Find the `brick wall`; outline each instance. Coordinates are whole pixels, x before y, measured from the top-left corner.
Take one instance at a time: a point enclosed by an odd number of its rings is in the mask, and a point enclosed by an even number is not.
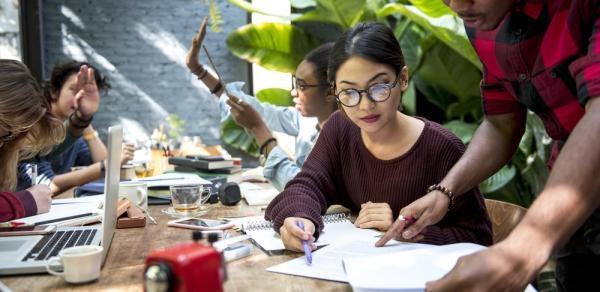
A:
[[[208,6],[202,0],[61,0],[44,0],[42,4],[44,63],[46,75],[55,63],[71,59],[88,61],[99,68],[111,80],[112,88],[107,95],[102,96],[101,105],[93,123],[104,139],[108,125],[121,123],[130,138],[135,132],[148,134],[161,123],[168,114],[174,113],[186,121],[184,135],[199,135],[206,144],[219,144],[219,117],[216,99],[185,67],[184,58],[191,40],[204,16],[208,14]],[[216,0],[223,19],[222,33],[214,33],[209,29],[205,42],[224,79],[248,81],[248,64],[229,53],[225,41],[229,32],[246,23],[247,19],[246,13],[224,0]],[[207,59],[201,56],[201,60],[206,66]]]

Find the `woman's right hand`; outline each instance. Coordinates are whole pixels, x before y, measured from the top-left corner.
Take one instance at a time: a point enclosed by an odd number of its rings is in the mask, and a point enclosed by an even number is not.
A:
[[[34,185],[27,189],[32,195],[35,201],[37,208],[37,214],[47,213],[50,209],[52,198],[52,192],[49,186],[41,184],[36,184],[38,185]]]
[[[208,17],[204,17],[197,34],[193,37],[191,46],[186,56],[186,64],[187,66],[193,74],[198,75],[205,70],[199,62],[199,52],[203,41],[206,34],[206,29],[208,21]]]
[[[315,226],[312,221],[304,218],[294,217],[289,217],[285,219],[283,224],[280,228],[280,234],[283,242],[286,249],[294,251],[302,252],[304,250],[303,247],[302,240],[307,240],[311,250],[315,250],[317,246],[314,242],[315,240],[313,236],[315,230]],[[298,221],[302,221],[304,225],[304,230],[301,229],[297,224]]]
[[[132,160],[134,156],[135,146],[134,144],[130,143],[124,143],[122,144],[121,161],[121,165],[125,165],[128,162]]]

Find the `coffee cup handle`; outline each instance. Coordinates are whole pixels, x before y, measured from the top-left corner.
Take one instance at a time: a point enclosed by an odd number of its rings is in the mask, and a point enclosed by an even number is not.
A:
[[[56,276],[64,277],[64,271],[62,272],[58,272],[51,269],[50,267],[54,265],[55,262],[61,264],[62,266],[62,263],[59,257],[54,257],[50,259],[46,266],[46,269],[49,274]]]
[[[142,187],[138,187],[137,190],[136,195],[137,193],[137,203],[140,207],[144,207],[145,203],[146,205],[147,195],[147,191]]]

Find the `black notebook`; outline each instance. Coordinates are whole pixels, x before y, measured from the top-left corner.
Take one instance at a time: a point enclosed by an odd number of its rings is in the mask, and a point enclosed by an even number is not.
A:
[[[180,166],[184,166],[189,167],[200,170],[215,170],[219,169],[230,168],[234,166],[234,160],[204,160],[191,158],[177,157],[172,157],[168,159],[168,163],[173,165]]]

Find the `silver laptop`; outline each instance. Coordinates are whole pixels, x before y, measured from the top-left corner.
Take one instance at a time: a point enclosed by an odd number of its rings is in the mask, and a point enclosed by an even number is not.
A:
[[[120,173],[120,161],[122,138],[122,128],[118,126],[109,127],[108,142],[108,156],[105,180],[103,217],[101,229],[95,226],[67,227],[58,227],[55,232],[43,235],[0,237],[0,275],[46,273],[46,265],[52,257],[57,256],[59,251],[69,247],[83,245],[103,245],[102,265],[103,265],[114,234],[116,223],[116,214]]]

